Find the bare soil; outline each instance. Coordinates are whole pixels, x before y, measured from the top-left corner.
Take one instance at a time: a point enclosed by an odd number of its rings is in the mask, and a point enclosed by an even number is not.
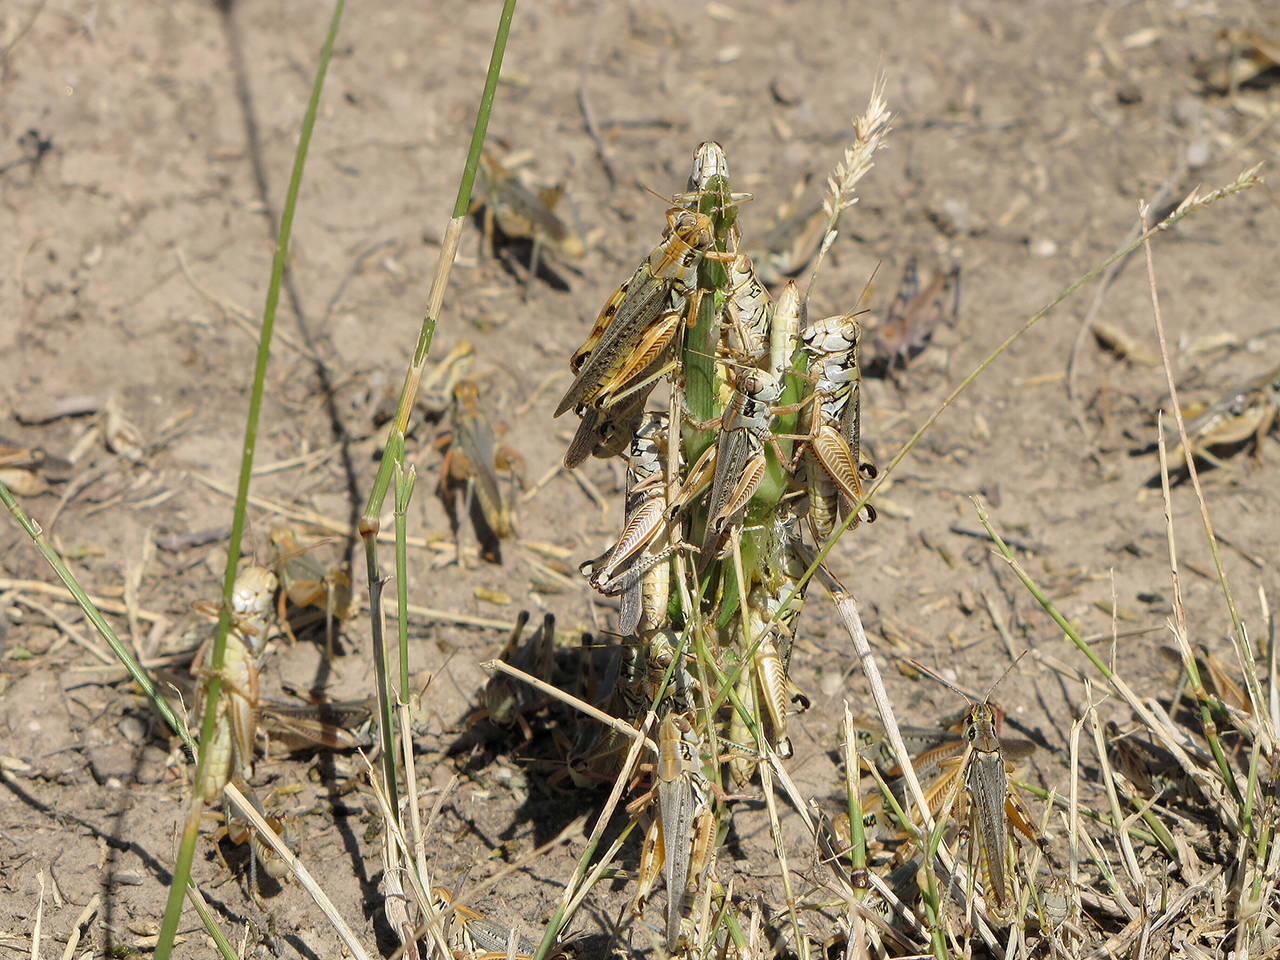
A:
[[[814,201],[881,69],[896,127],[843,226],[809,308],[816,317],[850,308],[874,273],[873,311],[882,316],[908,257],[932,269],[962,264],[961,315],[894,379],[867,382],[864,431],[883,464],[964,374],[1058,290],[1111,252],[1136,225],[1136,201],[1225,183],[1280,148],[1275,85],[1207,92],[1195,64],[1224,58],[1223,29],[1260,26],[1249,2],[1094,4],[910,0],[895,4],[792,2],[604,4],[565,0],[518,8],[489,135],[529,159],[520,174],[533,185],[564,184],[563,211],[587,237],[587,256],[529,284],[518,250],[493,260],[468,228],[431,352],[440,357],[462,337],[476,344],[486,404],[536,481],[561,459],[571,424],[550,418],[573,352],[608,294],[659,236],[664,204],[649,193],[682,190],[693,146],[710,137],[725,145],[736,187],[756,195],[741,217],[747,238],[762,233],[801,176],[815,175],[801,203]],[[161,550],[156,540],[228,524],[261,309],[280,204],[328,13],[321,6],[276,2],[133,4],[13,0],[0,13],[0,436],[75,462],[21,500],[142,657],[181,668],[209,627],[191,604],[216,599],[227,540]],[[1069,400],[1064,371],[1094,286],[1044,319],[952,405],[895,474],[878,519],[838,545],[831,565],[857,595],[904,723],[930,723],[960,706],[952,693],[894,670],[898,657],[918,657],[980,691],[1026,646],[1033,649],[996,692],[1012,726],[1041,744],[1027,778],[1064,790],[1066,736],[1085,693],[1048,666],[1085,664],[981,538],[970,497],[981,497],[1050,596],[1086,635],[1127,634],[1109,653],[1141,691],[1163,692],[1171,590],[1154,453],[1154,414],[1165,401],[1162,371],[1082,343]],[[400,385],[454,198],[499,5],[382,3],[349,7],[328,77],[299,204],[256,454],[255,497],[349,527],[364,504],[382,443],[373,413]],[[0,952],[27,956],[42,895],[44,956],[56,954],[91,897],[102,898],[79,949],[146,948],[159,924],[187,794],[181,753],[122,676],[85,647],[105,648],[65,600],[32,584],[54,577],[15,523],[0,524]],[[522,763],[520,742],[449,756],[504,632],[418,616],[411,625],[414,670],[432,674],[418,775],[429,806],[454,776],[430,844],[434,878],[456,886],[518,859],[601,798],[552,790],[547,767]],[[1214,207],[1159,238],[1155,266],[1177,377],[1207,395],[1274,366],[1280,215],[1262,188]],[[460,567],[435,485],[441,464],[428,426],[410,441],[420,477],[410,530],[430,543],[410,553],[412,601],[437,610],[509,624],[519,608],[553,611],[566,631],[610,627],[613,615],[584,584],[551,590],[519,542],[504,542],[501,565],[485,562],[467,523]],[[292,815],[304,858],[365,943],[392,950],[377,891],[381,866],[362,795],[340,795],[359,758],[305,754],[259,763],[259,790]],[[843,700],[872,713],[848,644],[816,586],[805,610],[792,674],[815,706],[794,720],[792,776],[826,805],[840,794],[835,718]],[[1270,439],[1206,477],[1227,571],[1254,632],[1260,634],[1258,589],[1275,597],[1279,446]],[[252,955],[339,956],[342,947],[301,890],[289,882],[254,901],[205,844],[194,871],[220,920]],[[621,518],[620,470],[592,460],[580,472],[604,497],[604,509],[562,472],[519,508],[519,538],[559,546],[567,572],[611,542]],[[327,665],[317,644],[281,645],[264,670],[264,693],[324,684],[335,698],[372,690],[367,611],[343,625],[340,656]],[[547,920],[581,847],[576,838],[519,870],[476,906],[533,934]],[[1220,644],[1225,617],[1189,484],[1173,491],[1186,599],[1196,639]],[[720,873],[777,907],[783,898],[762,807],[745,803]],[[1098,316],[1157,354],[1141,257],[1110,286]],[[599,935],[626,913],[631,890],[621,879],[596,890],[574,928]],[[114,412],[31,422],[50,403],[82,394]],[[799,823],[783,820],[802,888],[820,877]],[[250,552],[266,560],[275,508],[253,507]],[[189,910],[179,956],[210,956],[211,946]],[[585,126],[580,96],[599,130],[613,183]],[[633,842],[618,867],[635,869]]]

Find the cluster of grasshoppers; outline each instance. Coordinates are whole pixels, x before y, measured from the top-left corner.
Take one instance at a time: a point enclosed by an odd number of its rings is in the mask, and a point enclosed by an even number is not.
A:
[[[803,699],[787,679],[796,619],[803,599],[802,519],[820,545],[854,509],[848,525],[876,519],[862,487],[877,471],[862,450],[859,361],[861,326],[851,314],[806,323],[805,304],[790,280],[774,299],[758,276],[738,231],[738,205],[750,197],[730,192],[727,161],[719,144],[706,141],[697,150],[687,191],[673,198],[660,240],[605,303],[586,340],[569,361],[574,378],[554,413],[576,412],[581,421],[563,461],[570,470],[591,457],[626,456],[625,516],[617,542],[580,568],[596,592],[621,599],[617,630],[630,654],[612,687],[610,705],[636,722],[650,709],[660,716],[651,788],[627,807],[634,817],[656,805],[643,846],[635,905],[640,913],[660,872],[668,888],[664,944],[669,952],[703,941],[688,904],[692,896],[706,895],[725,803],[724,777],[743,786],[766,755],[790,756],[787,717]],[[611,734],[572,753],[573,773],[604,778],[615,774],[626,746]],[[666,409],[648,402],[660,383],[672,388]]]

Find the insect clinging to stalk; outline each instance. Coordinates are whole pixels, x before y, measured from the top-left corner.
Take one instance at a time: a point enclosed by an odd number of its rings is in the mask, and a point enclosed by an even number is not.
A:
[[[201,782],[195,786],[206,803],[212,803],[232,776],[249,782],[254,772],[254,743],[258,722],[258,662],[264,651],[278,578],[269,569],[257,565],[247,567],[238,574],[233,587],[230,624],[227,634],[213,737],[207,749],[209,754]],[[210,683],[213,677],[213,643],[208,639],[197,652],[191,670],[200,682],[196,700],[196,716],[203,716]],[[197,608],[208,615],[217,616],[217,607],[202,602]]]
[[[607,596],[622,595],[622,607],[619,617],[619,633],[626,635],[657,629],[665,619],[670,577],[666,562],[672,552],[663,535],[668,532],[665,462],[667,435],[667,414],[659,412],[647,413],[632,441],[628,464],[624,529],[614,546],[600,557],[583,564],[581,570],[594,588]]]
[[[819,320],[809,326],[802,335],[811,373],[816,376],[812,402],[802,412],[802,433],[807,435],[804,457],[806,481],[809,497],[809,523],[815,538],[820,543],[829,537],[835,525],[837,510],[842,519],[863,494],[862,480],[876,477],[876,469],[861,453],[861,399],[858,354],[861,328],[856,319],[848,315],[836,315]],[[859,520],[874,521],[876,513],[869,503],[860,511]]]

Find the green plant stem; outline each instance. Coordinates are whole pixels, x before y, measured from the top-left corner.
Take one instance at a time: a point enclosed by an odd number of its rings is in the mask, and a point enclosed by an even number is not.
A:
[[[452,217],[446,228],[416,346],[401,389],[397,409],[378,471],[358,527],[364,546],[374,638],[375,674],[379,704],[381,742],[388,793],[392,810],[398,810],[390,700],[387,688],[385,650],[379,620],[382,574],[379,566],[376,541],[380,526],[380,515],[398,461],[402,462],[403,441],[431,346],[465,218],[495,96],[516,0],[505,0],[495,36],[489,65]],[[393,456],[393,446],[398,443],[401,457]]]
[[[397,595],[399,667],[400,671],[400,702],[409,704],[411,694],[409,676],[408,639],[407,632],[408,616],[407,565],[407,511],[416,481],[416,470],[411,466],[407,472],[397,471],[395,479],[395,552]]]
[[[7,486],[0,480],[0,500],[31,539],[82,610],[85,616],[94,627],[173,732],[181,738],[190,756],[195,757],[197,744],[191,737],[184,724],[178,719],[146,670],[136,661],[80,585],[70,570],[48,541],[38,523],[29,517],[18,503]]]
[[[344,8],[344,0],[335,0],[327,34],[319,59],[300,133],[281,219],[266,298],[250,397],[222,594],[222,602],[210,660],[210,676],[195,775],[191,815],[179,849],[155,951],[155,960],[168,960],[176,933],[198,832],[199,810],[203,805],[199,787],[205,774],[207,747],[213,736],[221,686],[227,634],[230,624],[231,599],[237,572],[255,450],[259,418],[276,312],[303,171],[323,85]],[[193,820],[198,830],[189,828]]]

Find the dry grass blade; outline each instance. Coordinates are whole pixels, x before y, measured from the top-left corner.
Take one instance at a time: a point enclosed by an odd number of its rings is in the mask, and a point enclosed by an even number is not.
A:
[[[232,784],[227,784],[223,791],[224,796],[235,808],[237,816],[249,822],[263,842],[267,843],[284,862],[289,870],[329,920],[346,946],[358,960],[369,960],[369,956],[327,895],[298,859],[257,811],[252,803]]]
[[[610,715],[588,703],[510,664],[500,660],[489,660],[479,665],[489,673],[500,672],[521,680],[540,692],[560,701],[605,724],[620,733],[634,740],[639,740],[656,754],[657,745],[640,730],[625,721]]]

